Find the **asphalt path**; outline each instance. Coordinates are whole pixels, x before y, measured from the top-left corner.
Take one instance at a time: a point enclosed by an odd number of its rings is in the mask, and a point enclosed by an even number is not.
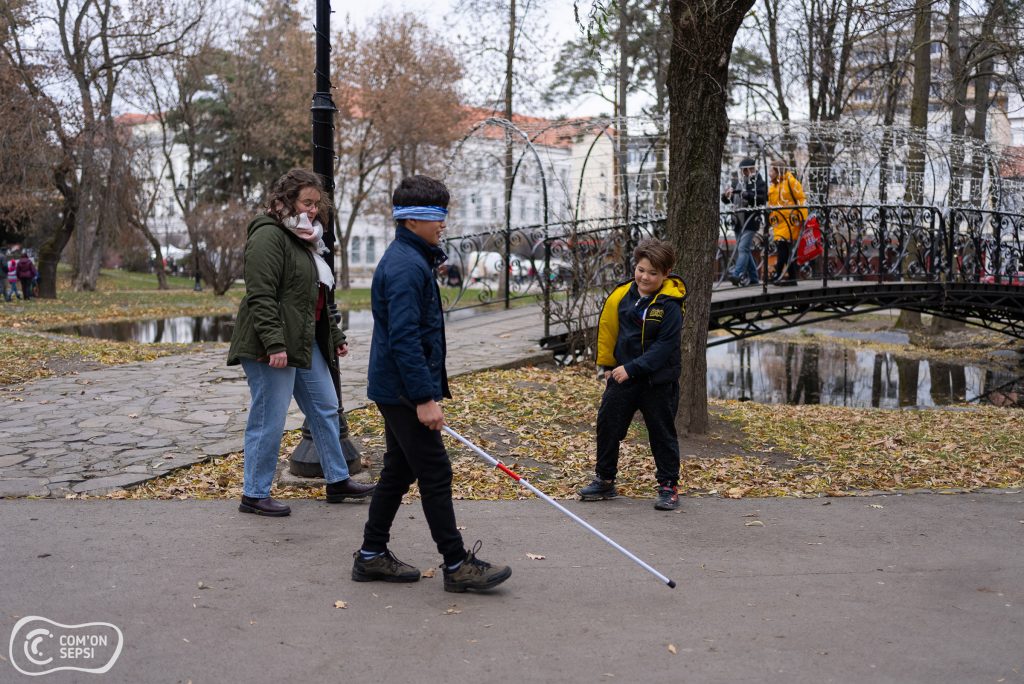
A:
[[[235,501],[0,500],[0,577],[3,635],[0,682],[426,682],[1024,682],[1024,493],[926,494],[800,500],[685,498],[680,512],[655,512],[648,499],[566,504],[574,511],[679,584],[673,590],[542,501],[455,502],[467,543],[482,539],[481,557],[513,566],[512,579],[487,595],[443,593],[440,574],[411,585],[351,582],[351,553],[360,542],[366,504],[327,505],[321,501],[295,501],[291,518],[267,519],[237,513]],[[68,625],[107,621],[123,631],[123,650],[111,669],[101,676],[65,671],[29,678],[12,667],[30,645],[10,637],[17,621],[33,615]],[[427,570],[439,562],[417,502],[400,508],[391,548],[400,558]]]

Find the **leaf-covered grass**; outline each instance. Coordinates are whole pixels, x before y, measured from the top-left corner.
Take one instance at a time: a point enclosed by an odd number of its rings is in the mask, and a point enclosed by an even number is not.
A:
[[[244,295],[244,285],[236,285],[223,296],[215,296],[209,288],[197,293],[192,290],[194,282],[191,278],[169,277],[169,290],[158,290],[156,275],[117,270],[102,270],[94,292],[74,292],[71,287],[70,270],[62,265],[58,272],[58,298],[0,301],[0,361],[0,385],[10,385],[74,370],[83,364],[96,363],[108,365],[150,360],[163,356],[197,349],[198,345],[176,344],[145,344],[98,339],[49,336],[42,337],[33,333],[84,323],[156,319],[190,316],[233,315]],[[337,303],[341,309],[361,309],[369,307],[369,290],[364,288],[336,292]]]
[[[31,334],[12,334],[0,331],[0,386],[11,386],[37,379],[62,374],[89,364],[107,366],[151,360],[167,355],[188,352],[194,346],[178,344],[147,344],[84,338],[63,338],[51,335]]]
[[[937,490],[1024,487],[1024,449],[1019,442],[1024,430],[1024,410],[989,408],[920,411],[842,408],[822,406],[770,406],[751,403],[712,401],[712,409],[718,418],[738,428],[743,437],[739,445],[722,440],[720,457],[683,459],[680,487],[682,494],[730,496],[844,496],[866,491]],[[484,372],[458,378],[453,383],[454,400],[445,403],[446,419],[451,426],[555,497],[570,497],[592,477],[594,458],[594,424],[602,387],[590,371],[530,368]],[[235,498],[241,494],[242,454],[234,455],[188,468],[126,492],[115,493],[114,498]],[[456,442],[447,440],[453,461],[455,497],[469,499],[512,499],[530,496],[510,479],[489,466]],[[640,423],[634,423],[621,449],[618,489],[626,496],[652,497],[655,485],[654,464]],[[366,459],[377,469],[383,448],[383,425],[378,411],[368,408],[349,413],[350,428]],[[310,497],[307,487],[277,487],[272,495],[283,498]],[[289,433],[282,459],[299,440],[297,431]],[[749,453],[784,453],[782,458],[760,458]]]

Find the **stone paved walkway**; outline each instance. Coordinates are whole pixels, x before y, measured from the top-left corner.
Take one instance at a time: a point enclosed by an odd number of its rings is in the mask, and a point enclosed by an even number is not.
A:
[[[241,368],[225,366],[226,344],[217,349],[31,382],[19,394],[0,397],[0,496],[41,496],[62,497],[69,493],[100,493],[151,479],[186,465],[241,450],[248,402],[248,389]],[[549,357],[537,344],[543,333],[543,317],[538,306],[488,313],[461,312],[447,326],[449,373],[453,376],[489,368],[520,364]],[[366,405],[365,385],[370,339],[369,329],[349,330],[350,354],[342,362],[343,401],[347,411]],[[302,418],[293,402],[288,428],[299,427]]]

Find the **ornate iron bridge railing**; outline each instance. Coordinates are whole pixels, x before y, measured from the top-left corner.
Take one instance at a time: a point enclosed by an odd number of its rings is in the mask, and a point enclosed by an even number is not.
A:
[[[745,283],[736,277],[737,226],[754,226],[751,254],[761,285],[760,293],[768,295],[767,282],[776,273],[782,281],[818,281],[822,289],[847,287],[855,283],[901,283],[984,284],[1024,286],[1024,214],[964,208],[942,209],[930,206],[849,204],[722,211],[714,258],[714,288],[721,290]],[[631,250],[646,235],[664,236],[664,216],[653,215],[623,221],[610,218],[533,225],[446,238],[444,246],[450,257],[440,274],[444,306],[447,311],[483,306],[513,307],[517,302],[541,302],[545,315],[545,338],[558,328],[583,347],[606,291],[631,276]],[[780,237],[790,237],[789,259],[780,265]]]

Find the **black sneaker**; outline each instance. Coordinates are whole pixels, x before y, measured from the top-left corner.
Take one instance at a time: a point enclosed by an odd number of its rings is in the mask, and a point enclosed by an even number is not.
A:
[[[352,580],[358,582],[381,581],[403,583],[417,582],[421,576],[420,570],[399,560],[389,550],[371,559],[364,559],[358,550],[353,554],[354,560],[352,571]]]
[[[676,510],[679,506],[679,499],[676,486],[663,484],[658,486],[657,497],[654,507],[658,510]]]
[[[617,497],[617,492],[613,481],[608,481],[596,478],[587,486],[579,490],[578,494],[583,501],[592,501],[610,499]]]
[[[511,576],[511,568],[507,566],[495,566],[476,557],[477,553],[481,547],[481,542],[477,541],[473,548],[468,553],[466,558],[455,571],[449,571],[446,566],[442,564],[444,588],[446,592],[462,593],[468,590],[481,591],[490,589],[502,583]]]

